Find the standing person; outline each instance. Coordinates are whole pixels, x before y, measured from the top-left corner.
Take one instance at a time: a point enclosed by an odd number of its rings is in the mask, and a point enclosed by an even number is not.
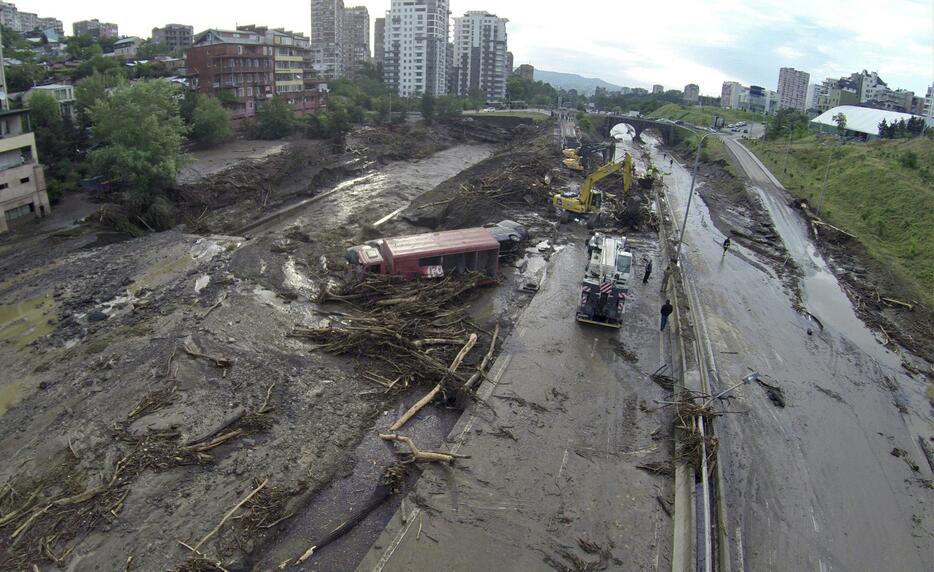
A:
[[[723,256],[725,256],[731,245],[731,240],[728,236],[723,242],[722,244],[723,248]]]
[[[647,266],[646,264],[643,280],[643,284],[646,284],[649,279],[653,269],[653,263],[651,259],[649,259]]]
[[[668,321],[669,317],[673,311],[673,307],[667,298],[660,311],[661,317],[661,326],[660,330],[664,331]]]

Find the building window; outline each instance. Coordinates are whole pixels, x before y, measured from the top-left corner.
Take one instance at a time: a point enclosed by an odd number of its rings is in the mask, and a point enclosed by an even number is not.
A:
[[[30,180],[29,176],[24,178],[21,178],[20,181],[21,184],[25,184],[29,182]]]

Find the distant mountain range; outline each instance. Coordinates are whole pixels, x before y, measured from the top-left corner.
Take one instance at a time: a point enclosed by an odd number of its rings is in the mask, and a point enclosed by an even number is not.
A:
[[[617,91],[621,89],[621,86],[615,85],[598,78],[588,78],[572,73],[556,72],[536,69],[534,73],[534,80],[548,83],[557,89],[563,89],[567,90],[576,89],[580,94],[592,95],[597,87],[601,87],[605,88],[609,91]]]

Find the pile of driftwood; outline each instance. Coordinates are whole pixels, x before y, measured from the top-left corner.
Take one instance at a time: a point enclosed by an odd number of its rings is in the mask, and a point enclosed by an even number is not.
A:
[[[550,193],[546,191],[552,182],[552,165],[547,161],[547,157],[538,154],[520,153],[508,157],[499,168],[484,176],[475,177],[460,185],[459,198],[470,200],[478,198],[485,199],[504,207],[528,207],[547,203],[550,199]]]

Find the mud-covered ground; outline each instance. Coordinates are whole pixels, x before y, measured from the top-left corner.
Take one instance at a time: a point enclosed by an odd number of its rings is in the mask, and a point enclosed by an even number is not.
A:
[[[321,288],[343,277],[337,263],[344,248],[376,234],[411,232],[416,228],[400,219],[375,229],[372,223],[472,165],[485,162],[494,145],[458,145],[420,159],[393,162],[360,148],[328,158],[360,165],[359,172],[337,170],[311,187],[301,184],[303,159],[323,172],[331,164],[307,153],[328,151],[313,143],[292,144],[290,151],[215,174],[193,186],[216,189],[217,201],[201,218],[200,235],[190,226],[129,240],[92,225],[3,243],[0,330],[0,452],[5,460],[0,470],[0,569],[20,570],[37,564],[48,570],[121,570],[132,557],[132,569],[172,569],[192,553],[179,542],[195,547],[254,486],[266,485],[241,511],[198,549],[235,570],[257,564],[268,537],[275,536],[285,558],[312,537],[282,544],[283,538],[309,531],[307,527],[290,528],[325,486],[354,467],[358,445],[384,412],[398,406],[399,395],[387,394],[359,374],[365,364],[317,352],[305,342],[285,336],[294,325],[324,325],[333,315],[313,301]],[[534,245],[553,236],[551,223],[533,212],[526,212],[537,240],[504,262],[504,285],[478,293],[471,302],[478,325],[512,321],[528,296],[518,286],[539,274],[551,245]],[[327,190],[348,176],[346,190],[253,230],[252,239],[218,234],[259,218],[272,207]],[[275,184],[232,189],[230,171],[264,171],[270,163],[298,167]],[[494,208],[464,224],[495,222],[504,214]],[[329,515],[339,522],[346,516],[332,504]],[[519,130],[517,137],[533,140],[538,133]],[[327,552],[315,565],[328,567]],[[489,162],[488,173],[497,172],[499,163]],[[500,128],[506,141],[515,135]]]

